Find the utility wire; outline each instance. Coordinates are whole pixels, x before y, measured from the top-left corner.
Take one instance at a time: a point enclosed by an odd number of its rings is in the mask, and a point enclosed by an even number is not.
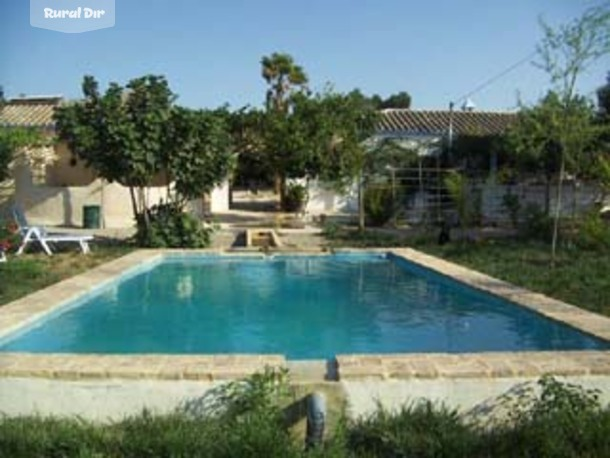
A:
[[[534,57],[537,53],[537,51],[533,51],[526,56],[510,66],[501,72],[485,81],[481,84],[477,86],[472,90],[464,95],[451,102],[456,104],[462,101],[479,92],[483,89],[492,84],[504,76],[520,66]]]

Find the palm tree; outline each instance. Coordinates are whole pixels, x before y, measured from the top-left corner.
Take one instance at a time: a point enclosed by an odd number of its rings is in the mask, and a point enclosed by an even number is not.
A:
[[[303,68],[295,63],[293,58],[288,54],[274,53],[270,56],[264,56],[261,61],[262,69],[262,76],[269,86],[266,95],[266,107],[269,120],[275,118],[274,122],[278,122],[278,117],[283,118],[289,115],[291,99],[294,94],[300,92],[307,92],[307,86],[308,78]],[[283,205],[285,194],[286,171],[278,164],[278,159],[287,151],[272,151],[277,146],[267,145],[268,153],[272,158],[271,162],[277,164],[272,167],[274,171],[275,191],[280,197],[279,206]]]
[[[289,107],[289,99],[293,92],[301,90],[307,90],[308,78],[303,68],[295,63],[291,55],[279,53],[274,53],[270,56],[264,56],[261,61],[262,69],[262,75],[269,86],[266,96],[266,102],[267,110],[277,110],[283,112],[287,112]]]

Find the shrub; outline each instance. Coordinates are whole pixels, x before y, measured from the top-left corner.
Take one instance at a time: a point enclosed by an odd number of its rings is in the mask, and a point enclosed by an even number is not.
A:
[[[583,217],[582,221],[579,224],[577,235],[575,241],[576,245],[583,249],[598,250],[610,250],[610,225],[603,219],[598,211],[591,211]]]
[[[46,418],[38,417],[18,417],[0,419],[0,457],[14,458],[25,457],[61,457],[84,456],[95,456],[95,453],[105,449],[104,436],[103,432],[89,423],[84,421],[72,419]],[[108,452],[101,456],[109,456]]]
[[[323,225],[323,229],[322,232],[325,237],[332,240],[338,237],[339,234],[341,229],[339,225],[335,222],[330,221],[332,222],[327,222]]]
[[[462,228],[467,227],[470,222],[471,211],[469,207],[468,196],[468,185],[467,178],[458,172],[451,170],[445,177],[443,183],[452,200],[455,205]]]
[[[424,401],[416,404],[404,406],[396,413],[391,413],[379,406],[377,411],[371,416],[357,422],[350,426],[347,435],[347,444],[350,450],[357,456],[391,457],[406,456],[429,457],[446,457],[450,458],[472,456],[472,451],[476,438],[475,433],[462,423],[456,411],[448,409],[442,406],[437,407],[428,401]]]
[[[202,226],[201,221],[189,214],[184,212],[180,206],[172,203],[166,203],[151,207],[148,214],[149,224],[147,228],[143,215],[139,216],[137,223],[136,241],[139,246],[151,248],[204,248],[210,245],[212,228]]]
[[[517,228],[519,220],[519,213],[521,209],[521,204],[518,195],[513,194],[509,192],[503,196],[502,201],[502,205],[508,213],[511,224],[513,228]]]
[[[552,377],[546,376],[539,380],[539,394],[531,385],[504,398],[501,418],[485,429],[462,420],[456,411],[424,401],[404,406],[395,413],[379,407],[371,416],[352,421],[343,420],[322,447],[305,451],[303,440],[293,436],[287,426],[281,401],[287,387],[286,371],[268,370],[245,379],[223,385],[215,390],[212,404],[206,404],[205,396],[200,403],[205,407],[202,411],[185,408],[182,412],[169,415],[154,416],[147,412],[113,424],[97,425],[81,420],[32,417],[12,418],[0,417],[0,457],[18,458],[36,456],[155,457],[159,456],[254,457],[426,457],[610,457],[610,409],[600,407],[598,392],[558,381]]]
[[[393,215],[392,189],[390,186],[378,185],[373,185],[365,189],[364,196],[364,209],[367,223],[373,226],[381,226],[387,223]]]
[[[553,219],[548,215],[536,204],[528,203],[523,210],[523,216],[520,231],[523,236],[527,238],[548,242],[551,240],[553,231]]]
[[[10,220],[5,221],[0,219],[0,251],[5,252],[9,252],[13,248],[17,247],[19,243],[20,239],[19,233],[19,229],[17,225],[14,221]]]
[[[538,397],[532,391],[520,394],[518,399],[506,400],[513,403],[510,422],[491,430],[486,437],[487,448],[493,456],[506,456],[591,457],[603,457],[610,456],[610,411],[600,407],[597,391],[584,389],[576,385],[560,382],[550,376],[544,376],[538,381],[541,391]]]
[[[283,207],[284,211],[289,212],[298,212],[302,211],[306,203],[308,198],[308,194],[307,189],[305,186],[298,184],[289,184],[286,189],[283,202]]]

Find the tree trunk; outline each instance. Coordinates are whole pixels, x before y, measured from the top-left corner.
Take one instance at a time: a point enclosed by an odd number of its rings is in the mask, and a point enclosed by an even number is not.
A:
[[[135,195],[135,191],[133,187],[134,186],[129,186],[129,189],[130,197],[132,205],[132,209],[136,222],[138,221],[139,215],[136,199]]]
[[[572,214],[571,216],[573,221],[572,222],[576,219],[578,203],[578,194],[577,196],[578,191],[577,180],[576,175],[573,179],[572,184]]]
[[[276,210],[279,210],[278,211],[282,209],[282,189],[281,191],[282,185],[282,180],[279,172],[274,173],[274,194],[278,196],[278,201],[276,205]]]
[[[284,206],[286,194],[286,183],[287,177],[281,172],[276,174],[275,179],[275,192],[279,197],[278,206],[278,210],[284,210]]]
[[[565,159],[564,154],[562,151],[561,161],[557,191],[555,207],[554,223],[553,228],[552,246],[551,255],[551,266],[555,268],[556,256],[556,252],[558,237],[559,226],[559,222],[561,214],[562,196],[563,180],[565,169]]]
[[[552,183],[551,177],[547,176],[545,178],[545,186],[544,207],[544,211],[547,216],[550,214],[550,210],[551,188],[551,181]]]
[[[362,174],[358,175],[358,204],[359,218],[358,227],[360,233],[364,233],[365,229],[365,221],[364,198],[364,186]]]

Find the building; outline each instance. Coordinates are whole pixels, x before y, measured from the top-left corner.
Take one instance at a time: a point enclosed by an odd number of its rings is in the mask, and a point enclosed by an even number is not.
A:
[[[439,157],[445,146],[452,145],[457,146],[459,142],[465,139],[475,139],[490,138],[503,134],[516,119],[516,113],[474,111],[470,105],[463,110],[433,110],[387,109],[381,111],[376,133],[369,141],[373,150],[378,142],[385,140],[391,140],[406,150],[415,151],[421,163],[432,158]],[[348,190],[347,194],[341,195],[315,181],[310,184],[307,211],[313,214],[339,212],[351,212],[357,210],[357,191],[355,187]],[[498,160],[494,152],[490,152],[486,166],[492,171],[496,169]]]
[[[128,188],[115,183],[109,183],[99,178],[94,170],[89,168],[71,153],[65,142],[57,142],[54,147],[57,160],[43,170],[34,170],[24,163],[16,163],[12,171],[13,179],[2,184],[0,188],[0,205],[7,206],[14,202],[24,209],[29,220],[35,224],[66,226],[81,226],[83,222],[83,209],[87,206],[97,206],[100,210],[100,221],[103,226],[109,228],[132,227],[135,223]],[[38,96],[10,99],[0,110],[0,128],[33,128],[50,137],[54,135],[54,111],[65,101],[59,96]],[[191,203],[192,209],[201,216],[206,211],[227,211],[229,204],[229,191],[228,182],[214,190],[211,195]],[[157,202],[165,196],[166,190],[165,184],[160,179],[148,189],[150,202]]]

